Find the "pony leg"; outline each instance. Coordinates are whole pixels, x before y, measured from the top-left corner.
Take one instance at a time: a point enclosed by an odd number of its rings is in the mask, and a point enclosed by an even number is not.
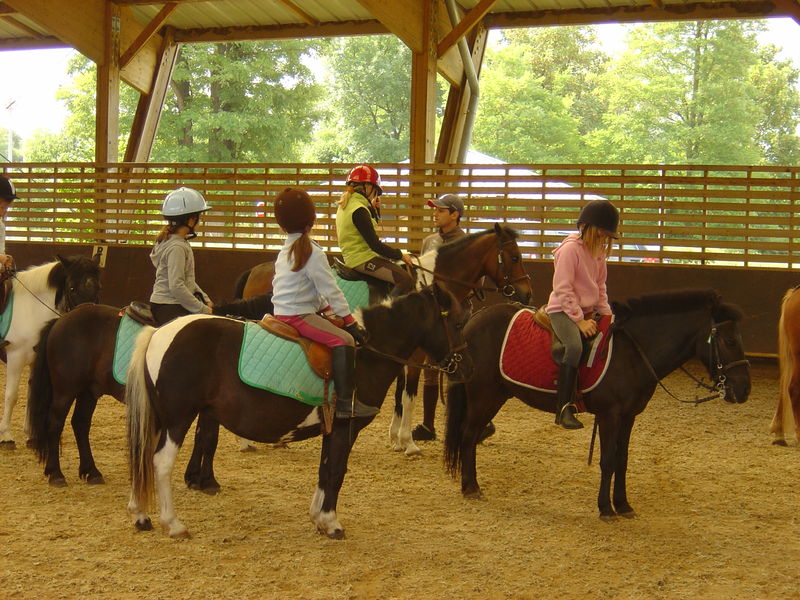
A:
[[[89,439],[89,435],[92,419],[98,400],[91,392],[86,391],[79,393],[73,414],[71,424],[76,441],[80,457],[79,468],[79,477],[91,485],[106,484],[101,472],[97,468],[93,456]]]
[[[153,460],[155,480],[160,506],[159,522],[172,538],[186,538],[190,537],[188,530],[178,519],[175,512],[170,479],[180,446],[172,440],[168,433],[166,433],[164,446],[154,454]]]
[[[6,373],[6,382],[4,406],[3,418],[0,422],[0,447],[15,448],[15,444],[11,430],[11,421],[13,410],[18,398],[18,389],[22,371],[24,365],[17,354],[13,359],[10,355],[8,359]]]
[[[628,502],[626,488],[626,477],[628,461],[630,438],[635,418],[633,415],[627,415],[621,421],[617,444],[616,459],[616,467],[614,476],[613,497],[613,505],[618,515],[627,518],[632,518],[636,516],[635,511]]]
[[[184,477],[185,482],[190,489],[198,490],[210,495],[214,495],[220,491],[220,486],[215,478],[213,470],[213,461],[218,442],[219,430],[219,423],[202,412],[199,416],[196,428],[193,452],[187,467]]]
[[[361,428],[373,419],[354,418],[352,419],[335,419],[332,432],[324,436],[322,446],[320,461],[318,486],[313,496],[309,511],[310,518],[319,532],[333,539],[344,539],[344,530],[337,518],[336,511],[339,494],[347,468],[347,463],[352,446]]]
[[[405,456],[417,456],[422,454],[422,452],[413,439],[412,432],[412,421],[414,410],[416,394],[408,391],[404,392],[402,402],[403,406],[398,435],[398,443],[401,448],[394,448],[397,450],[405,448]]]
[[[405,450],[405,445],[402,445],[400,439],[400,431],[405,410],[405,395],[407,381],[404,368],[397,377],[395,388],[395,407],[390,425],[390,444],[393,450],[398,452]]]
[[[601,520],[610,521],[616,519],[616,513],[612,506],[610,498],[612,477],[616,471],[618,433],[620,426],[617,417],[604,416],[598,416],[600,436],[601,459],[600,457],[601,477],[597,501]]]
[[[60,467],[60,447],[63,430],[66,419],[72,404],[72,398],[62,398],[54,395],[55,402],[51,406],[46,419],[47,424],[43,442],[39,441],[35,443],[39,449],[40,458],[44,459],[45,464],[44,475],[48,477],[48,484],[54,487],[63,487],[67,486],[65,477]]]

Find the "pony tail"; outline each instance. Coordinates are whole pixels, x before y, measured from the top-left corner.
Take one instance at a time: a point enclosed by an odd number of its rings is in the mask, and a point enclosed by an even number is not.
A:
[[[145,513],[149,504],[155,500],[153,457],[157,440],[154,414],[151,409],[146,374],[146,353],[152,336],[157,329],[147,326],[142,329],[137,338],[127,374],[127,383],[125,397],[127,416],[127,432],[131,489],[131,502],[135,503],[137,512]]]
[[[50,331],[58,319],[53,319],[44,326],[40,334],[39,340],[35,348],[36,353],[34,362],[31,368],[29,394],[27,406],[27,421],[30,429],[31,443],[40,463],[46,463],[49,457],[48,430],[48,418],[53,400],[53,391],[47,355],[47,345]]]
[[[311,240],[308,232],[304,232],[298,239],[296,239],[289,251],[289,256],[290,260],[294,255],[294,263],[292,269],[293,273],[302,269],[308,261],[312,252]]]
[[[446,414],[446,428],[444,444],[444,458],[445,466],[451,477],[457,477],[461,468],[461,450],[467,410],[467,399],[465,383],[456,383],[449,386],[447,393]]]
[[[775,434],[777,439],[784,439],[786,427],[794,428],[794,419],[791,400],[789,393],[789,387],[795,369],[794,358],[785,328],[784,320],[786,305],[791,296],[795,293],[796,289],[789,289],[783,297],[781,305],[781,313],[778,328],[780,380],[778,405],[770,427],[770,433]]]

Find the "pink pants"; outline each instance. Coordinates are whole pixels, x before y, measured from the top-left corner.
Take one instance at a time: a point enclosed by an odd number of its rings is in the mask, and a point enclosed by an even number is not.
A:
[[[309,314],[288,316],[286,315],[275,315],[275,318],[296,328],[300,335],[321,343],[331,348],[339,346],[355,346],[353,337],[346,331],[336,326],[326,319],[314,313]]]

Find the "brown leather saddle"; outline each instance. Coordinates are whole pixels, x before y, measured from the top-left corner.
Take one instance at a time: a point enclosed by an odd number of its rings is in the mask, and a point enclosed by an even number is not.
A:
[[[137,301],[133,301],[123,309],[123,313],[132,319],[144,325],[148,325],[154,327],[158,327],[153,315],[149,304]]]

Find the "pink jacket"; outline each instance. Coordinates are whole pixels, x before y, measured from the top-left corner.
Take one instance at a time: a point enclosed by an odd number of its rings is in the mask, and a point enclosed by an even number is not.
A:
[[[607,267],[605,258],[594,258],[581,240],[579,233],[572,233],[563,240],[561,244],[554,252],[554,265],[553,288],[545,311],[549,313],[563,311],[575,322],[582,320],[585,313],[594,311],[600,314],[611,314],[606,287]]]

